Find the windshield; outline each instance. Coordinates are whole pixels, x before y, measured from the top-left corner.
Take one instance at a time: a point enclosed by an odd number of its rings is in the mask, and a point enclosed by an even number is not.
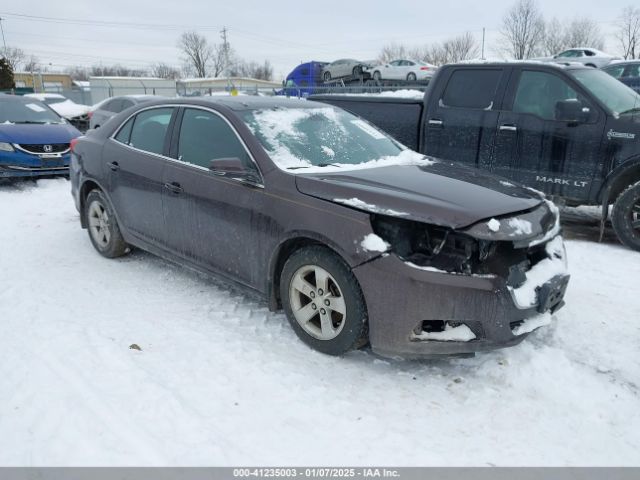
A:
[[[40,102],[35,100],[31,101],[19,101],[11,100],[9,101],[0,102],[0,123],[37,123],[41,124],[52,123],[63,123],[63,120],[54,112]]]
[[[632,112],[640,108],[640,95],[613,77],[602,71],[593,69],[581,70],[570,71],[571,75],[581,84],[604,104],[613,112],[618,115]]]
[[[243,114],[244,120],[280,169],[308,171],[318,168],[334,167],[341,168],[367,167],[392,163],[424,160],[424,156],[407,149],[365,121],[345,111],[328,106],[317,108],[282,108],[248,111]]]

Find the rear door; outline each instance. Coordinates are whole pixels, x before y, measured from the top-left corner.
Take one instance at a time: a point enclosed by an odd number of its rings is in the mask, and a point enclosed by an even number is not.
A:
[[[167,158],[169,142],[168,134],[175,110],[173,107],[159,107],[142,111],[127,121],[105,145],[103,152],[104,167],[108,175],[108,188],[110,197],[121,223],[129,232],[146,241],[158,245],[164,245],[166,237],[162,204],[163,180],[163,169]]]
[[[523,69],[513,76],[507,97],[506,108],[500,115],[496,147],[492,171],[499,175],[519,181],[549,194],[578,199],[587,199],[592,179],[599,161],[603,157],[602,144],[605,115],[598,106],[593,104],[578,84],[560,72],[531,68]],[[566,100],[580,100],[589,111],[588,120],[578,123],[572,123],[556,120],[557,103]]]
[[[256,216],[253,211],[263,199],[262,188],[247,185],[236,179],[217,176],[208,169],[212,160],[233,157],[240,158],[247,169],[257,172],[257,167],[244,144],[235,130],[221,114],[204,108],[188,107],[183,109],[174,135],[172,153],[175,160],[167,163],[162,182],[168,186],[163,193],[164,214],[167,227],[169,249],[175,253],[209,269],[220,272],[248,285],[255,284],[252,275],[254,254],[257,248],[251,222]]]
[[[478,67],[450,69],[437,84],[434,92],[430,95],[425,117],[425,125],[423,130],[425,153],[437,157],[475,167],[486,169],[490,167],[500,107],[509,69],[501,67]]]

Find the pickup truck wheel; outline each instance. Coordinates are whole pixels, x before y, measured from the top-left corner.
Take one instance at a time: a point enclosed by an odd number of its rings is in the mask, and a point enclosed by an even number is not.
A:
[[[375,71],[373,74],[373,79],[377,81],[380,81],[381,79],[381,73],[379,71]]]
[[[297,251],[290,256],[283,268],[280,284],[280,293],[284,310],[292,327],[299,338],[309,346],[323,353],[331,355],[341,355],[353,349],[362,348],[367,342],[367,311],[363,295],[356,278],[342,259],[330,250],[321,246],[312,246]]]
[[[407,75],[407,81],[416,81],[417,78],[415,73],[412,72]]]
[[[630,248],[640,251],[640,181],[628,187],[619,197],[614,204],[612,218],[612,222],[615,232],[622,243]]]
[[[93,190],[88,195],[85,204],[84,213],[90,239],[95,249],[103,256],[107,258],[114,258],[122,256],[130,250],[122,236],[114,213],[104,193],[98,190]]]
[[[323,78],[325,82],[327,82],[331,80],[331,73],[327,71],[327,72],[324,73]]]

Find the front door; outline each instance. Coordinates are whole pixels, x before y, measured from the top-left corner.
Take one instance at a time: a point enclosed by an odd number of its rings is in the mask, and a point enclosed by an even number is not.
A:
[[[248,285],[254,284],[253,274],[256,248],[252,225],[256,205],[263,200],[262,190],[231,178],[217,176],[208,169],[212,160],[224,158],[240,158],[248,169],[258,170],[235,131],[221,115],[210,110],[189,107],[182,110],[174,138],[175,161],[167,162],[163,178],[165,188],[163,198],[165,220],[169,237],[169,247],[174,253],[190,260],[208,269],[217,271]]]
[[[532,69],[523,71],[513,82],[511,108],[500,115],[494,160],[492,171],[499,175],[519,181],[548,194],[581,200],[586,199],[592,186],[592,180],[599,160],[602,156],[602,141],[604,124],[601,120],[605,115],[582,94],[579,86],[571,84],[563,77],[554,73]],[[583,122],[571,122],[557,120],[558,102],[568,101],[581,101],[585,115]]]

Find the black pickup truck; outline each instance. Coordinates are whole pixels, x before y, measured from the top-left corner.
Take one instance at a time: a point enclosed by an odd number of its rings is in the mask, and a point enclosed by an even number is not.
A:
[[[613,204],[612,222],[619,239],[630,247],[640,251],[640,95],[600,70],[573,64],[561,65],[535,62],[447,64],[438,71],[422,99],[406,99],[391,97],[316,95],[309,99],[339,106],[372,122],[412,149],[428,155],[477,167],[545,192],[555,200],[568,205],[601,205],[603,214],[602,225],[608,219],[609,205]]]

